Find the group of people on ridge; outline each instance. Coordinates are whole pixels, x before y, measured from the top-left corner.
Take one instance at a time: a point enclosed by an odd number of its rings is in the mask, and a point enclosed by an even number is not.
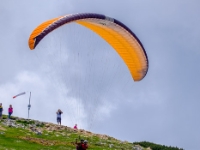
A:
[[[87,140],[85,140],[81,139],[80,142],[77,142],[77,138],[76,140],[76,144],[75,142],[76,146],[76,149],[79,150],[86,150],[88,147],[88,145],[87,142],[88,144]],[[59,108],[57,112],[56,111],[57,117],[57,122],[60,126],[61,124],[61,114],[63,113]],[[13,112],[13,108],[12,105],[9,105],[8,112],[8,119],[10,119]],[[0,103],[0,120],[2,119],[3,109],[2,103]],[[77,124],[75,124],[74,129],[76,130],[78,129]]]
[[[12,105],[9,105],[8,112],[8,118],[9,120],[13,112],[13,108]],[[0,103],[0,119],[2,119],[3,109],[2,103]]]

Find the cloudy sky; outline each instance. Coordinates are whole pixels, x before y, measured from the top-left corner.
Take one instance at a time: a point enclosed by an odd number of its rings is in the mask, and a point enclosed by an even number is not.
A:
[[[0,49],[0,67],[1,71],[0,80],[0,100],[3,104],[4,110],[4,114],[7,114],[7,109],[10,103],[14,108],[14,116],[27,118],[27,108],[30,91],[32,92],[30,118],[42,121],[56,123],[56,116],[55,112],[59,109],[63,110],[62,123],[67,126],[73,126],[76,122],[79,128],[90,130],[95,133],[106,134],[121,140],[126,140],[130,142],[139,141],[147,141],[170,146],[175,146],[189,150],[196,150],[200,148],[200,121],[199,117],[200,111],[200,91],[200,70],[199,66],[200,50],[200,22],[199,18],[200,12],[199,8],[200,4],[199,0],[150,0],[109,0],[70,0],[66,1],[62,0],[58,1],[52,0],[36,0],[32,2],[25,0],[21,0],[17,2],[14,0],[2,0],[0,7]],[[30,51],[27,44],[29,36],[35,27],[44,21],[62,15],[87,12],[103,14],[107,16],[112,17],[122,22],[134,32],[143,44],[149,59],[149,70],[146,77],[142,81],[138,82],[133,81],[127,68],[117,54],[106,42],[90,31],[82,27],[75,24],[69,24],[53,32],[42,41],[34,51]],[[28,93],[25,95],[12,99],[14,95],[24,91]]]

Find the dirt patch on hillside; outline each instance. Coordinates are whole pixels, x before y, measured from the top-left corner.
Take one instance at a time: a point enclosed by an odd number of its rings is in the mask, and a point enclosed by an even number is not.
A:
[[[72,146],[74,144],[67,142],[62,142],[54,140],[48,140],[39,138],[27,137],[18,137],[21,139],[31,142],[47,146],[52,146],[61,145],[65,146],[70,145]]]
[[[6,129],[4,127],[0,126],[0,131],[6,131]]]

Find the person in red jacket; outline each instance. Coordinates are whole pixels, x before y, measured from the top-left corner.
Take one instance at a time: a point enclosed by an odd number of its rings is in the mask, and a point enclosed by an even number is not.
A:
[[[13,112],[13,110],[12,105],[10,105],[8,109],[8,118],[9,120],[11,116]]]
[[[87,142],[88,144],[87,140],[85,140],[82,145],[82,150],[86,150],[88,147],[88,146]]]
[[[84,140],[82,138],[79,143],[78,141],[77,143],[77,138],[75,143],[76,145],[76,150],[83,150],[82,147],[83,143],[84,145]]]
[[[77,124],[75,124],[74,129],[77,130],[78,129]]]

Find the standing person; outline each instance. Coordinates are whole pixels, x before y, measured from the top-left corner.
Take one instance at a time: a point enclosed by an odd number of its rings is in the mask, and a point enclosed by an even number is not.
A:
[[[61,114],[63,113],[59,108],[57,112],[56,111],[57,116],[57,120],[58,126],[60,124],[61,126]]]
[[[78,130],[76,129],[78,129],[77,124],[75,124],[74,129]]]
[[[11,116],[13,112],[13,110],[12,105],[10,105],[8,109],[8,118],[9,120]]]
[[[2,103],[0,103],[0,121],[2,119],[2,115],[3,109]]]

